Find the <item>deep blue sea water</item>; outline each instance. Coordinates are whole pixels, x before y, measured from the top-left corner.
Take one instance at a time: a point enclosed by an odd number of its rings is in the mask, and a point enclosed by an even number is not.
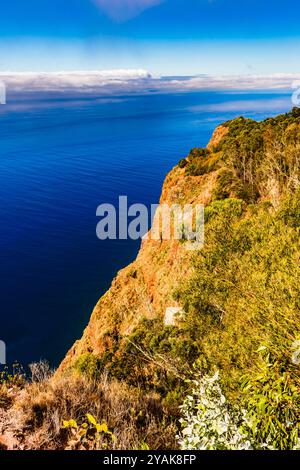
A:
[[[8,97],[8,105],[0,107],[0,219],[1,223],[0,254],[1,321],[0,338],[6,342],[9,363],[16,360],[24,364],[44,358],[57,365],[73,342],[80,337],[89,319],[93,306],[109,286],[117,271],[135,259],[140,243],[136,241],[99,241],[96,236],[96,208],[101,202],[117,204],[119,195],[127,195],[129,204],[137,202],[149,205],[158,202],[163,181],[168,171],[194,146],[205,146],[215,126],[225,120],[241,115],[261,119],[291,109],[289,95],[266,93],[197,93],[114,97],[51,95],[30,95]]]

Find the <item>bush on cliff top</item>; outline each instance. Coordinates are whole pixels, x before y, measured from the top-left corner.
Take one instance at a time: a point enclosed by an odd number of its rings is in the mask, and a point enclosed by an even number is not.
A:
[[[277,117],[258,122],[250,119],[240,118],[227,122],[222,125],[228,127],[229,131],[221,140],[213,152],[203,149],[193,149],[188,158],[188,163],[185,167],[186,174],[192,176],[199,176],[218,169],[222,169],[214,195],[216,199],[222,199],[228,197],[241,197],[247,202],[254,202],[260,197],[268,196],[271,191],[275,198],[274,190],[280,193],[287,193],[296,189],[300,181],[300,162],[299,158],[300,140],[300,109],[294,108],[291,112]]]

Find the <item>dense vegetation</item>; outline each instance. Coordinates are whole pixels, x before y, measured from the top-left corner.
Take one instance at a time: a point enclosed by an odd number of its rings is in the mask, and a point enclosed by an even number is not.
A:
[[[276,213],[267,202],[247,206],[243,200],[229,199],[213,202],[206,210],[206,243],[204,249],[194,256],[195,275],[173,293],[183,305],[187,315],[177,327],[164,327],[161,320],[144,320],[129,338],[122,350],[108,358],[105,366],[119,379],[162,394],[166,405],[173,414],[186,393],[186,386],[182,379],[210,373],[219,369],[224,394],[233,402],[242,403],[244,408],[260,417],[257,425],[264,436],[268,431],[268,426],[278,426],[278,432],[273,431],[277,440],[279,432],[283,440],[277,443],[279,447],[288,448],[293,446],[298,438],[297,434],[290,440],[280,428],[286,428],[287,413],[293,414],[288,421],[292,423],[292,431],[300,419],[300,372],[298,364],[292,360],[296,342],[300,337],[300,239],[299,234],[300,190],[285,199]]]
[[[294,108],[290,113],[259,122],[241,117],[232,121],[227,122],[222,125],[228,128],[228,132],[222,140],[212,150],[202,149],[192,149],[186,161],[186,166],[182,162],[180,167],[184,166],[187,175],[197,176],[205,174],[215,169],[219,169],[218,183],[215,189],[214,196],[216,200],[234,197],[250,202],[255,202],[262,196],[270,196],[271,192],[274,198],[292,191],[299,185],[299,173],[300,159],[299,155],[300,137],[300,108]]]
[[[185,394],[187,385],[182,379],[219,371],[222,389],[232,406],[240,405],[251,418],[248,439],[252,447],[294,448],[298,441],[300,374],[298,362],[293,359],[300,336],[300,242],[299,232],[300,212],[300,109],[294,109],[291,113],[260,123],[242,118],[223,124],[230,129],[216,147],[209,151],[205,149],[193,149],[186,160],[181,160],[179,165],[189,177],[204,175],[212,171],[217,171],[217,184],[213,192],[213,201],[206,208],[205,247],[193,257],[194,275],[174,290],[174,297],[184,306],[185,316],[177,327],[164,327],[161,319],[143,320],[116,355],[105,358],[105,366],[118,378],[161,393],[167,406],[174,411]]]
[[[115,331],[112,346],[100,358],[88,351],[76,360],[66,379],[31,386],[21,401],[27,425],[35,429],[46,428],[51,444],[56,448],[75,441],[77,447],[83,445],[79,434],[94,436],[89,446],[95,446],[96,435],[98,448],[159,448],[176,446],[176,426],[181,418],[183,432],[179,440],[182,447],[222,449],[252,448],[299,449],[300,415],[300,173],[300,109],[293,109],[290,113],[260,122],[242,118],[225,123],[226,132],[214,147],[207,149],[193,149],[187,158],[180,161],[178,166],[191,184],[201,184],[201,180],[213,172],[215,176],[212,199],[205,209],[205,246],[193,254],[191,276],[173,288],[173,297],[183,306],[184,314],[175,326],[165,326],[161,317],[144,318],[127,338]],[[4,384],[0,401],[11,403]],[[65,422],[63,429],[54,420],[57,412]],[[101,396],[102,407],[92,398]],[[85,394],[90,402],[80,398]],[[113,441],[110,428],[117,440]]]

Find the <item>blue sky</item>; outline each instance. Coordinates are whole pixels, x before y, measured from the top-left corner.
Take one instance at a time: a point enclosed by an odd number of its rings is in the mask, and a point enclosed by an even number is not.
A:
[[[0,71],[45,71],[126,68],[144,68],[155,74],[169,75],[218,74],[237,74],[300,73],[300,2],[290,0],[150,0],[2,0],[0,22]]]

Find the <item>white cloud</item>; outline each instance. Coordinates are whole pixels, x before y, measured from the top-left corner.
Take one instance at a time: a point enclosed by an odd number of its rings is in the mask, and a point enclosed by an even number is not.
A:
[[[141,81],[143,83],[146,79],[150,79],[151,75],[146,71],[142,69],[119,69],[115,70],[91,71],[55,72],[48,73],[28,72],[21,72],[17,73],[11,72],[0,72],[0,81],[6,84],[7,90],[15,92],[22,91],[70,91],[74,90],[81,91],[91,91],[96,90],[101,93],[101,90],[105,95],[108,91],[112,93],[128,89],[132,89],[134,83]]]
[[[251,75],[237,76],[214,76],[204,75],[196,77],[169,78],[163,77],[153,77],[144,69],[130,70],[83,71],[42,73],[28,72],[25,73],[0,72],[0,82],[5,83],[8,92],[33,91],[94,92],[101,96],[117,96],[123,94],[141,94],[166,92],[182,92],[208,90],[232,91],[241,90],[253,91],[258,90],[268,90],[273,91],[289,90],[293,93],[293,84],[300,79],[300,74]]]
[[[138,15],[147,9],[163,2],[165,0],[92,0],[95,4],[109,16],[113,19],[120,22],[126,21]]]
[[[205,75],[188,78],[184,80],[171,80],[168,86],[175,89],[184,91],[193,90],[202,90],[206,89],[211,90],[271,90],[292,90],[294,81],[300,78],[300,74],[285,74],[277,73],[279,74],[261,75],[251,75],[215,76]]]

